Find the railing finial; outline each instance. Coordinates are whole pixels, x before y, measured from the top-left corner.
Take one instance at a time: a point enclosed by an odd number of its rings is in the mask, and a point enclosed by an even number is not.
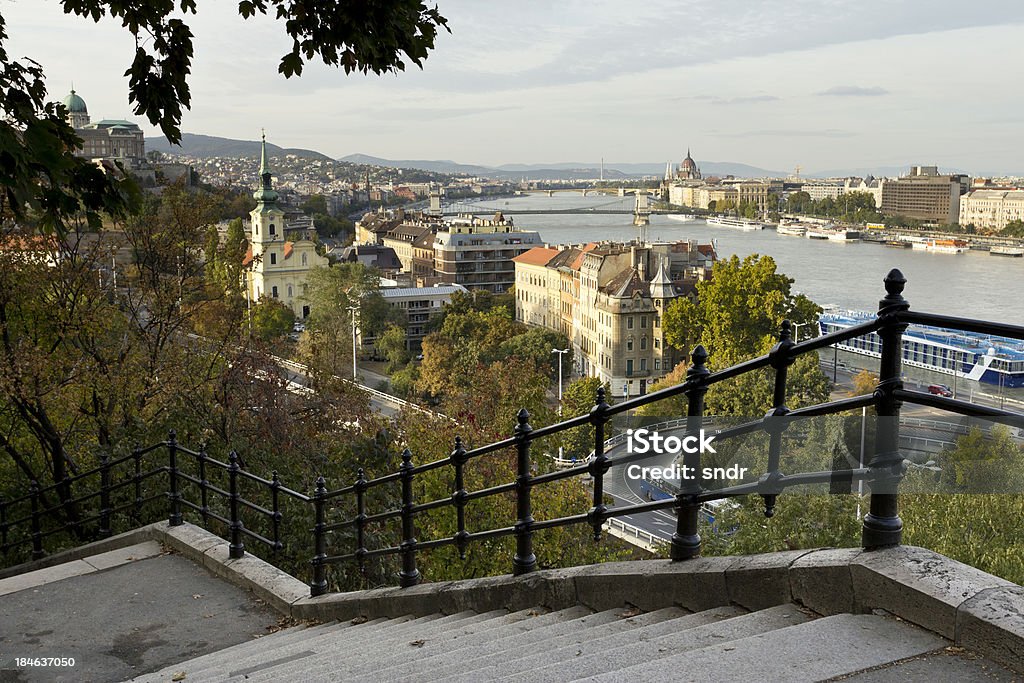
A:
[[[792,324],[788,319],[784,319],[781,324],[780,331],[780,341],[782,342],[791,341],[792,337]]]
[[[885,288],[890,298],[901,297],[907,281],[905,277],[899,269],[895,268],[889,272],[884,280]]]
[[[709,356],[708,352],[702,344],[698,344],[694,349],[691,356],[692,365],[696,368],[703,368],[708,360]]]

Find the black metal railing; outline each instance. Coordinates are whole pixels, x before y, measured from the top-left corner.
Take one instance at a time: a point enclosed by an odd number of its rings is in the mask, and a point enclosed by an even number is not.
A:
[[[907,466],[899,451],[899,412],[904,401],[974,417],[1011,418],[1024,426],[1024,415],[903,388],[901,368],[903,333],[910,323],[945,327],[1024,340],[1024,327],[911,311],[902,294],[907,280],[895,269],[884,280],[886,292],[875,319],[798,343],[792,340],[790,322],[783,322],[777,345],[767,354],[716,372],[709,371],[704,347],[694,349],[685,382],[610,406],[603,388],[598,390],[594,407],[587,414],[539,428],[531,427],[527,410],[519,410],[511,437],[468,450],[457,435],[449,457],[417,465],[409,447],[402,452],[399,470],[368,480],[363,469],[357,471],[352,484],[332,490],[320,476],[310,496],[285,487],[275,471],[269,480],[244,471],[235,452],[224,462],[211,458],[202,447],[195,452],[178,444],[173,431],[166,441],[115,459],[104,458],[99,467],[43,489],[32,483],[28,494],[0,504],[0,539],[4,551],[31,542],[34,558],[43,555],[42,538],[69,527],[54,522],[44,531],[44,522],[63,510],[99,496],[99,513],[74,521],[75,529],[96,521],[98,537],[111,534],[111,515],[166,496],[169,525],[182,525],[186,509],[207,526],[215,522],[228,537],[231,558],[245,553],[244,539],[258,541],[273,551],[282,550],[283,497],[306,507],[303,519],[311,520],[311,595],[321,595],[329,591],[328,567],[352,562],[363,573],[368,559],[395,556],[400,559],[399,584],[404,587],[419,584],[418,553],[452,545],[463,559],[470,544],[513,535],[516,541],[511,571],[518,575],[535,571],[538,561],[533,549],[533,535],[545,529],[587,524],[599,540],[605,523],[615,518],[656,510],[674,510],[677,522],[669,546],[670,559],[680,561],[698,557],[702,547],[698,524],[702,504],[752,494],[763,497],[766,517],[774,514],[778,496],[794,486],[832,483],[837,473],[831,470],[786,474],[782,468],[783,433],[792,418],[828,415],[871,406],[881,419],[868,464],[842,472],[844,482],[866,481],[870,494],[869,512],[863,520],[862,545],[867,549],[899,545],[903,526],[898,509],[898,488]],[[673,498],[611,508],[605,504],[604,478],[611,468],[650,457],[643,452],[610,457],[605,453],[606,427],[613,417],[682,394],[687,400],[686,433],[697,436],[704,420],[704,395],[715,385],[767,367],[774,370],[772,408],[764,418],[725,428],[715,434],[718,441],[756,432],[768,433],[767,468],[759,480],[706,490],[697,479],[684,481]],[[799,357],[874,332],[881,338],[880,380],[872,393],[791,410],[786,406],[788,367]],[[593,456],[580,465],[534,475],[530,447],[538,440],[588,425],[593,428]],[[533,517],[533,491],[538,487],[575,476],[592,478],[592,507],[570,516],[538,520]],[[466,471],[471,462],[503,451],[515,453],[516,479],[471,492],[466,487]],[[466,512],[469,502],[514,494],[516,520],[495,528],[470,531]],[[414,484],[419,476],[441,468],[451,472],[451,495],[428,501],[414,500]],[[417,516],[450,507],[456,529],[452,535],[422,540],[416,534]],[[368,528],[397,520],[401,524],[397,543],[369,548]],[[99,475],[99,489],[73,499],[66,492]],[[167,461],[147,470],[143,466],[143,456],[166,448]],[[701,471],[701,453],[685,452],[683,464],[694,472]],[[154,493],[143,485],[162,474],[167,476],[166,492]],[[258,504],[242,493],[242,485],[254,487],[270,502]],[[9,542],[10,530],[30,525],[22,540]],[[111,496],[130,487],[135,497],[122,502]],[[399,501],[370,511],[370,501]],[[208,478],[212,471],[227,482],[219,486]],[[31,510],[19,517],[12,512],[28,504]],[[183,455],[193,467],[189,473],[180,466]],[[335,520],[348,507],[355,514]],[[343,538],[351,545],[333,551]],[[50,500],[60,492],[65,495],[57,502]]]

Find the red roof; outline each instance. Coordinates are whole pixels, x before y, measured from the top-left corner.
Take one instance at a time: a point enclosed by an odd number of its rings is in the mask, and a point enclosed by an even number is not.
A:
[[[545,266],[553,258],[559,254],[559,250],[543,247],[535,247],[513,258],[512,261],[528,265]]]

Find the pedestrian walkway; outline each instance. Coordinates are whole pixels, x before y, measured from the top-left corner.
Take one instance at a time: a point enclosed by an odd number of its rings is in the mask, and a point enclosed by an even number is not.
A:
[[[105,681],[124,680],[277,631],[280,615],[242,589],[224,581],[187,559],[165,552],[158,542],[151,541],[0,580],[0,681]]]

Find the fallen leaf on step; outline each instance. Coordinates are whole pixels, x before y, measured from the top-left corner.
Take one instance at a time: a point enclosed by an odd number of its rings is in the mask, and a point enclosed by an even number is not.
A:
[[[194,599],[201,599],[203,596],[200,594],[193,594],[192,597]]]
[[[172,676],[171,681],[181,681],[186,679],[186,674],[183,670],[178,672],[175,672]]]
[[[725,646],[724,651],[731,651],[735,650],[735,647],[726,647]]]
[[[367,622],[368,618],[365,616],[357,616],[349,622],[353,625],[359,625]]]
[[[632,606],[631,608],[627,609],[618,615],[622,618],[627,618],[634,617],[641,614],[641,610]]]
[[[425,640],[421,639],[413,641],[409,642],[410,646],[417,647],[419,648],[424,646],[426,642]]]

